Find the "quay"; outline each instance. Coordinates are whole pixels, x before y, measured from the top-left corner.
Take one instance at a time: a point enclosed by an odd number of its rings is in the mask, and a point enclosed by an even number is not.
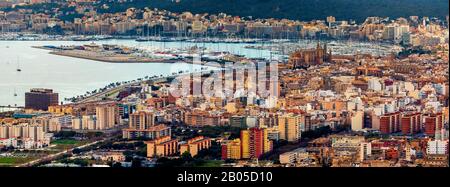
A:
[[[112,63],[174,63],[180,60],[175,59],[159,58],[148,57],[141,55],[136,55],[131,53],[139,53],[135,51],[137,49],[126,49],[129,51],[124,52],[125,49],[120,48],[116,46],[107,46],[111,48],[103,49],[99,46],[89,45],[90,48],[86,47],[87,45],[83,46],[58,47],[50,46],[33,46],[33,48],[48,50],[50,50],[50,54],[70,57],[98,61]]]
[[[88,45],[78,46],[32,46],[32,48],[42,49],[45,50],[50,50],[49,54],[91,60],[110,63],[182,63],[193,64],[194,62],[192,56],[180,56],[177,54],[169,54],[163,57],[159,57],[156,55],[134,48],[130,48],[122,46],[110,45],[105,45],[101,46],[92,44]],[[220,58],[212,58],[205,56],[201,58],[201,62],[197,65],[203,65],[218,68],[223,68],[224,63],[228,61],[233,62],[232,58],[231,60]],[[233,58],[239,58],[241,57],[230,55]],[[208,62],[216,62],[215,64],[207,63]]]
[[[68,51],[51,51],[50,54],[58,55],[63,56],[78,58],[92,60],[104,62],[115,63],[174,63],[178,60],[166,59],[151,58],[145,57],[139,57],[124,55],[113,55],[109,56],[107,55],[103,55],[100,53],[91,52],[78,50],[70,50]]]

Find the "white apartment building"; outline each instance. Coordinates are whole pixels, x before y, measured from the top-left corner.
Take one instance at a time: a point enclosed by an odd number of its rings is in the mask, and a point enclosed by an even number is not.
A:
[[[434,140],[432,141],[428,141],[427,146],[427,151],[426,149],[427,154],[431,155],[434,154],[446,154],[448,149],[448,141]]]

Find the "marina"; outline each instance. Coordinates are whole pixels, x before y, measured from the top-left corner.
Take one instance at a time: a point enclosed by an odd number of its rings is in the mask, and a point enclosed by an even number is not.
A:
[[[172,63],[176,62],[177,58],[168,56],[164,57],[154,57],[147,55],[144,51],[134,48],[129,48],[125,46],[111,45],[104,44],[102,45],[98,45],[94,43],[87,44],[78,46],[58,46],[60,47],[52,46],[33,46],[36,48],[50,50],[49,54],[85,59],[105,62],[118,63]]]
[[[0,72],[4,77],[0,82],[0,105],[7,106],[23,106],[24,93],[31,88],[40,87],[49,87],[60,93],[60,100],[77,96],[112,83],[134,80],[148,76],[169,76],[181,72],[185,73],[212,69],[216,67],[206,67],[186,63],[196,55],[200,55],[203,61],[214,61],[219,62],[223,59],[246,58],[263,60],[274,59],[284,60],[288,54],[283,54],[266,47],[266,44],[230,43],[204,43],[182,42],[158,42],[154,41],[138,42],[133,39],[111,39],[95,41],[98,46],[124,46],[141,51],[145,51],[147,56],[156,59],[170,59],[174,63],[162,63],[158,62],[144,63],[110,63],[99,60],[51,54],[49,50],[44,50],[35,46],[78,46],[89,45],[93,41],[0,41],[0,54],[2,58],[0,62]],[[357,50],[352,48],[341,48],[341,50],[333,50],[333,55],[342,51]],[[314,42],[300,41],[296,45],[314,45]],[[250,45],[260,46],[261,49],[252,49],[245,46]],[[365,48],[360,50],[365,53]]]

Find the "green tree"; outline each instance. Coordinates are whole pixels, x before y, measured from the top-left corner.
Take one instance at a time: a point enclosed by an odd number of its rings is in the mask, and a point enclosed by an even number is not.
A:
[[[142,160],[138,158],[133,158],[132,161],[131,167],[137,168],[135,167],[141,167]]]

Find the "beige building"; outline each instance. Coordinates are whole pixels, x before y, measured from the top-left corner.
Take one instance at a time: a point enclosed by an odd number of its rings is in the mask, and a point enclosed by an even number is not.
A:
[[[280,134],[279,138],[283,140],[286,140],[290,142],[294,141],[298,141],[301,137],[301,129],[300,131],[301,125],[301,116],[292,114],[285,114],[287,115],[280,116],[278,119],[278,127]]]
[[[222,159],[231,159],[238,160],[242,158],[241,155],[241,140],[238,138],[231,141],[222,144]]]
[[[141,129],[139,130],[149,129],[149,127],[151,127],[155,125],[154,114],[150,112],[144,111],[138,111],[140,112],[136,112],[130,115],[129,120],[129,128],[132,129]]]
[[[130,139],[132,139],[140,137],[144,137],[152,139],[155,139],[166,136],[171,136],[171,128],[161,124],[162,125],[159,125],[153,126],[148,129],[141,130],[137,129],[124,129],[122,130],[123,138]]]
[[[250,131],[246,130],[242,130],[241,133],[241,140],[240,138],[241,146],[241,155],[240,157],[244,159],[250,158]]]
[[[279,156],[279,160],[281,164],[293,164],[298,162],[304,159],[308,158],[309,154],[306,150],[305,148],[298,148],[298,149],[280,154]]]
[[[178,142],[176,139],[172,140],[170,136],[163,136],[165,137],[158,138],[154,140],[146,142],[147,148],[147,157],[151,158],[152,157],[163,157],[173,155],[178,152]]]
[[[15,138],[19,137],[22,139],[27,139],[35,141],[44,141],[45,139],[45,133],[44,128],[42,125],[30,124],[26,123],[23,123],[19,124],[15,124],[17,125],[10,124],[6,124],[0,125],[0,138],[7,138],[5,139],[11,138]]]
[[[102,130],[112,128],[116,125],[116,115],[115,106],[97,106],[96,109],[97,122],[96,127],[97,130]]]
[[[75,130],[96,130],[96,117],[92,115],[85,115],[81,117],[82,118],[78,117],[72,118],[72,129]]]
[[[361,131],[364,127],[364,112],[362,111],[358,111],[356,112],[355,112],[351,118],[351,127],[352,131]]]
[[[211,146],[211,139],[201,136],[200,136],[190,139],[186,142],[180,145],[180,154],[182,154],[186,152],[191,153],[189,154],[193,157],[197,155],[199,151],[203,150],[204,149],[209,149]]]

